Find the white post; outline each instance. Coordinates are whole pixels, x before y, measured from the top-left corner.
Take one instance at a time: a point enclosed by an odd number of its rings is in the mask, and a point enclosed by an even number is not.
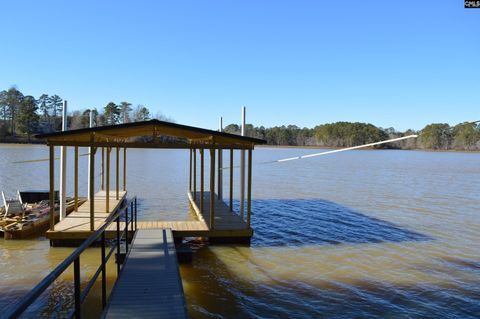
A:
[[[241,150],[240,165],[240,215],[243,220],[244,214],[244,208],[245,186],[245,150]],[[246,108],[244,107],[246,106],[242,107],[242,118],[241,135],[245,137]]]
[[[60,161],[61,165],[60,170],[60,195],[59,193],[60,199],[60,221],[66,216],[66,180],[67,150],[66,146],[62,146],[61,148]],[[65,100],[63,101],[62,118],[62,131],[67,131],[67,101]]]
[[[218,199],[222,201],[223,193],[223,149],[219,149],[218,158]],[[223,119],[221,116],[219,119],[219,132],[223,132]]]
[[[89,126],[90,128],[93,127],[93,113],[91,109],[89,112]],[[88,179],[87,183],[88,187],[88,194],[87,192],[88,200],[92,199],[90,197],[91,192],[90,189],[90,174],[88,174]],[[91,158],[89,155],[88,162],[88,170],[86,171],[90,172],[91,168]],[[89,147],[89,154],[94,151],[93,150],[92,147]]]

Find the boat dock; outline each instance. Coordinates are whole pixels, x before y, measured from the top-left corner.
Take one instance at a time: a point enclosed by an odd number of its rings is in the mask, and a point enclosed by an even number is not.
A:
[[[256,144],[264,144],[265,140],[155,120],[121,124],[50,133],[36,136],[45,140],[49,148],[50,192],[50,204],[52,213],[54,207],[55,147],[61,147],[65,152],[68,147],[74,147],[74,190],[75,210],[56,224],[54,214],[50,215],[50,229],[45,236],[50,239],[52,246],[79,245],[77,249],[19,303],[11,309],[12,319],[19,315],[73,263],[74,269],[74,312],[76,318],[80,318],[84,300],[95,282],[101,274],[103,315],[107,318],[163,317],[168,318],[186,318],[187,312],[175,247],[176,239],[187,237],[205,237],[211,243],[220,242],[249,244],[254,231],[251,227],[252,163],[252,152]],[[133,148],[156,149],[183,149],[189,153],[189,181],[187,195],[191,206],[198,219],[194,221],[162,221],[160,216],[155,220],[137,220],[137,197],[142,198],[142,193],[132,200],[127,200],[127,149]],[[81,288],[80,254],[94,243],[101,245],[101,265],[86,287]],[[88,201],[80,205],[78,201],[78,171],[79,148],[88,148]],[[107,295],[106,262],[115,252],[118,277],[111,294]],[[233,208],[234,168],[240,167],[239,177],[240,209],[235,212]],[[110,153],[115,150],[115,190],[110,192]],[[95,173],[95,159],[101,150],[101,174]],[[228,173],[229,192],[223,192],[223,172]],[[100,191],[95,192],[95,178],[100,175]],[[235,151],[239,152],[240,166],[234,166]],[[229,166],[223,167],[223,154],[228,153]],[[61,165],[60,177],[66,179],[65,165]],[[209,165],[208,175],[205,179],[205,163],[208,159]],[[121,153],[123,158],[123,170],[119,169]],[[123,171],[123,189],[121,185],[120,171]],[[125,250],[121,250],[120,246],[125,246]]]
[[[104,313],[104,318],[187,318],[187,310],[178,265],[172,233],[170,229],[141,229],[136,231],[123,270],[112,291],[108,305]]]

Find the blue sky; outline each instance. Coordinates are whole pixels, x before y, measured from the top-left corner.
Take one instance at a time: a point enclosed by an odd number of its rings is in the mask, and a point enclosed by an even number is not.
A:
[[[281,1],[277,0],[207,1],[2,1],[0,25],[3,34],[0,49],[0,90],[15,84],[23,93],[38,96],[43,93],[57,94],[69,101],[72,109],[101,108],[109,102],[127,101],[148,106],[154,113],[161,112],[179,123],[217,129],[218,116],[223,116],[225,123],[240,122],[240,106],[247,105],[247,121],[256,125],[270,126],[288,124],[311,127],[325,122],[346,121],[369,122],[382,127],[408,128],[419,129],[431,122],[455,123],[480,119],[480,9],[463,9],[463,0],[415,1]]]

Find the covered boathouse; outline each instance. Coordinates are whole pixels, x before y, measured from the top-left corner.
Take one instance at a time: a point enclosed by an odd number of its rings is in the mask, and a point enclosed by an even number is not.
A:
[[[256,144],[265,144],[264,140],[167,122],[155,120],[73,130],[37,135],[37,138],[45,140],[49,148],[50,194],[50,212],[54,212],[55,158],[55,147],[74,148],[74,211],[63,217],[55,224],[55,216],[51,213],[50,228],[46,234],[52,246],[68,246],[80,243],[105,224],[111,215],[122,208],[127,199],[127,149],[132,148],[183,149],[190,154],[189,161],[184,165],[189,166],[189,189],[187,193],[190,203],[198,218],[194,221],[162,221],[159,215],[159,220],[138,220],[135,229],[171,229],[175,238],[190,237],[207,237],[210,241],[248,243],[254,234],[250,224],[251,218],[252,167],[252,152]],[[240,212],[233,212],[233,168],[239,163],[234,163],[234,151],[241,152],[240,181],[234,181],[245,187],[245,168],[245,154],[247,155],[246,166],[246,214],[243,214],[243,200]],[[88,175],[88,201],[78,206],[78,189],[79,171],[78,166],[79,148],[89,148],[89,172],[80,172]],[[95,171],[95,155],[101,151],[101,188],[95,191],[95,177],[99,175]],[[205,191],[204,162],[204,153],[209,151],[210,163],[209,190]],[[111,163],[110,156],[113,149],[115,153],[115,187],[110,186]],[[229,196],[223,196],[223,175],[228,175],[229,181]],[[223,151],[229,152],[229,162],[223,169]],[[111,230],[106,232],[107,238],[114,238],[115,230],[112,224]],[[120,171],[122,167],[123,185],[120,185]],[[128,165],[141,165],[141,163],[131,163]],[[228,202],[223,201],[223,197],[228,198]],[[136,194],[140,199],[142,194]]]

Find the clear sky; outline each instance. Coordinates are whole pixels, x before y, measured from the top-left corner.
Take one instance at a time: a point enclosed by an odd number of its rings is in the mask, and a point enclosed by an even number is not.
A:
[[[404,130],[408,128],[419,129],[430,122],[446,122],[451,124],[480,118],[480,9],[463,9],[463,0],[420,1],[416,0],[388,1],[349,0],[341,1],[264,0],[180,1],[27,1],[17,0],[1,2],[0,90],[15,85],[24,93],[38,97],[41,93],[56,94],[69,101],[70,109],[102,108],[110,101],[147,105],[154,113],[161,112],[179,123],[217,129],[218,117],[222,115],[225,123],[240,122],[240,106],[247,105],[247,121],[255,125],[270,126],[288,124],[311,127],[322,123],[338,121],[359,121]]]

